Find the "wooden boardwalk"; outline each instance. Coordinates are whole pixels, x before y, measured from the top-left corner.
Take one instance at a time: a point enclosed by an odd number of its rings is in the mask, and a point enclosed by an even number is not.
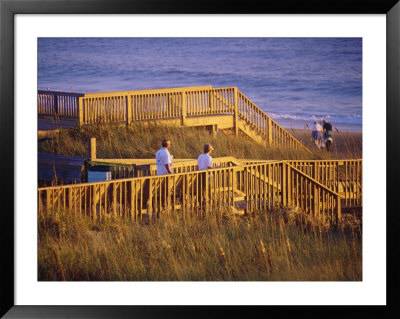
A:
[[[63,209],[77,216],[89,216],[95,221],[111,218],[141,219],[145,215],[159,216],[167,212],[187,213],[220,209],[229,209],[240,213],[249,214],[260,210],[269,211],[285,207],[299,208],[307,214],[327,219],[333,223],[338,223],[344,210],[362,206],[362,160],[330,160],[326,161],[310,160],[284,161],[242,160],[231,157],[214,159],[214,168],[206,171],[196,171],[196,159],[174,159],[173,174],[156,176],[155,159],[100,159],[96,157],[95,143],[90,147],[91,155],[89,160],[78,160],[73,171],[81,165],[80,177],[87,175],[88,167],[107,166],[112,172],[112,180],[38,188],[38,207],[40,212],[52,212]],[[214,133],[218,130],[237,135],[241,132],[260,144],[309,151],[306,147],[276,123],[235,87],[222,88],[194,87],[99,93],[77,95],[43,91],[38,92],[38,115],[51,120],[51,130],[57,130],[66,125],[103,125],[112,123],[129,125],[134,122],[155,123],[171,126],[205,126]],[[48,173],[52,165],[46,164]]]
[[[274,121],[240,91],[237,87],[215,88],[208,86],[190,87],[98,93],[89,93],[72,96],[70,92],[63,96],[62,92],[38,91],[38,117],[52,117],[58,120],[74,120],[81,125],[101,125],[113,123],[119,124],[123,123],[128,125],[134,122],[147,123],[154,123],[171,126],[201,126],[206,127],[214,133],[219,130],[223,132],[232,131],[236,136],[240,133],[245,135],[257,142],[266,145],[284,147],[291,149],[299,149],[310,152],[304,145]]]
[[[351,161],[307,161],[306,165],[300,165],[301,160],[296,163],[288,161],[259,161],[251,163],[231,158],[226,159],[220,158],[218,163],[224,163],[225,167],[217,167],[206,171],[194,171],[193,160],[183,161],[173,169],[178,170],[185,166],[185,171],[166,175],[153,175],[154,171],[149,168],[150,175],[141,177],[133,177],[93,183],[86,183],[38,188],[39,210],[49,212],[59,209],[67,210],[76,215],[88,215],[94,220],[109,218],[127,218],[131,220],[141,219],[144,214],[151,214],[158,216],[168,211],[186,213],[202,210],[233,209],[239,213],[250,213],[261,210],[268,211],[284,207],[297,207],[308,214],[325,218],[335,223],[340,221],[342,210],[362,206],[362,197],[361,160]],[[311,165],[316,173],[314,178],[304,172]],[[96,161],[110,164],[110,160]],[[153,163],[146,163],[150,168]],[[114,164],[119,162],[115,159]]]

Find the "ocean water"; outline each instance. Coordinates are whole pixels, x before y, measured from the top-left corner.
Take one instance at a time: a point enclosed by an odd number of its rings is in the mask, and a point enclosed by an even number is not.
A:
[[[218,87],[236,86],[259,107],[285,128],[303,128],[312,124],[314,120],[326,119],[339,130],[361,131],[362,125],[362,38],[357,38],[39,38],[38,43],[38,89],[80,92],[100,92],[141,89],[207,85]]]

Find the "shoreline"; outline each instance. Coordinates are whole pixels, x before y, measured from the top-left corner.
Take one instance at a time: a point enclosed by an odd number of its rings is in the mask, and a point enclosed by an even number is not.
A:
[[[313,125],[313,121],[312,120],[308,121],[300,120],[277,120],[273,119],[274,121],[282,127],[289,131],[293,129],[298,130],[311,130],[311,129]],[[362,133],[362,124],[348,123],[342,123],[330,122],[332,125],[334,133],[335,132],[339,131],[340,132],[355,132]]]
[[[333,141],[331,155],[343,158],[362,158],[362,132],[352,131],[336,131],[334,127],[332,134]],[[311,136],[311,129],[297,129],[292,128],[286,130],[311,150],[318,150]],[[326,152],[324,147],[320,150]]]
[[[332,133],[335,134],[342,133],[361,134],[362,136],[362,130],[354,129],[350,129],[337,127],[333,126],[333,130]],[[294,130],[294,131],[298,131],[311,132],[311,127],[313,126],[309,124],[309,128],[300,127],[302,128],[296,127],[286,127],[282,126],[286,131],[290,132]]]

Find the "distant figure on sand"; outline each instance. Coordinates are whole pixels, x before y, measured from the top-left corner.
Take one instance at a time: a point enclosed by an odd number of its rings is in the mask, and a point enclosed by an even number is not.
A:
[[[312,132],[312,136],[314,140],[314,142],[318,149],[320,149],[321,139],[322,134],[322,130],[323,130],[321,125],[316,121],[314,121]]]
[[[171,143],[169,139],[166,139],[162,140],[162,148],[156,152],[156,161],[157,175],[171,174],[172,173],[171,169],[172,163],[172,157],[169,152],[170,146],[171,148]]]
[[[324,120],[323,121],[323,135],[326,148],[328,152],[330,151],[330,147],[333,141],[332,136],[332,125]]]
[[[204,170],[213,168],[213,165],[212,158],[210,155],[212,151],[214,148],[209,144],[205,144],[203,148],[204,153],[200,154],[197,160],[197,170]]]

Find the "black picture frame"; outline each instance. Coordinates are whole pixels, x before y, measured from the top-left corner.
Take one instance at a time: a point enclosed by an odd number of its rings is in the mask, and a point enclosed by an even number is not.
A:
[[[395,258],[399,235],[395,228],[398,224],[396,195],[397,189],[396,184],[399,174],[399,154],[398,150],[400,91],[400,21],[400,3],[396,0],[335,0],[318,1],[314,0],[286,0],[263,2],[248,1],[241,3],[222,1],[207,1],[196,2],[186,1],[138,0],[134,1],[124,0],[80,0],[58,0],[46,1],[0,0],[0,67],[0,137],[1,162],[0,179],[5,187],[0,193],[1,203],[1,272],[1,303],[0,314],[6,318],[145,318],[184,317],[191,318],[215,316],[220,318],[235,315],[244,316],[280,316],[292,315],[303,317],[323,316],[348,317],[372,315],[373,317],[390,318],[399,317],[398,296],[399,272],[396,268]],[[387,119],[386,161],[387,191],[386,215],[387,221],[387,306],[381,306],[27,306],[14,305],[14,200],[14,173],[15,166],[14,143],[14,19],[16,14],[48,14],[148,14],[228,14],[233,13],[244,14],[386,14],[387,24]]]

